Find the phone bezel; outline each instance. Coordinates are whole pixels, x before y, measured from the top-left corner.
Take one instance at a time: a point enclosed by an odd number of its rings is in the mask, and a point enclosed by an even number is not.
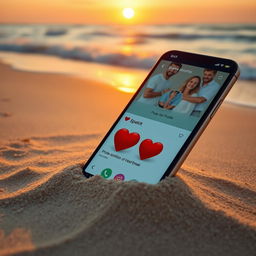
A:
[[[202,116],[181,148],[167,169],[164,173],[159,181],[170,175],[172,175],[172,171],[176,173],[175,168],[184,154],[192,143],[195,138],[198,134],[203,125],[206,127],[206,121],[209,117],[216,106],[219,102],[222,96],[224,95],[223,100],[225,96],[224,93],[228,86],[229,86],[232,79],[237,73],[239,69],[238,65],[235,61],[228,59],[211,56],[179,51],[177,50],[173,50],[165,53],[160,57],[156,63],[151,69],[149,73],[133,96],[111,127],[85,164],[84,164],[82,172],[88,178],[94,175],[85,171],[85,170],[106,140],[112,131],[118,123],[123,115],[143,88],[145,84],[161,61],[164,60],[186,64],[204,68],[214,69],[218,71],[229,72],[229,75],[212,101],[205,112]],[[216,68],[216,62],[224,65]],[[224,67],[227,65],[231,67],[228,70]]]

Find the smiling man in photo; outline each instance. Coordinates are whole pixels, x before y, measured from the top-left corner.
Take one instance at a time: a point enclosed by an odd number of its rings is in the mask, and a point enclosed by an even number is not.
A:
[[[191,115],[199,117],[207,107],[213,98],[217,93],[220,87],[220,86],[214,79],[216,75],[217,71],[215,70],[208,69],[204,69],[202,80],[202,85],[201,83],[200,89],[198,93],[198,97],[192,97],[189,95],[183,94],[183,99],[192,103],[197,103]]]
[[[144,92],[143,94],[138,101],[144,103],[153,105],[158,103],[159,97],[163,95],[165,93],[171,90],[172,82],[171,84],[170,78],[178,73],[180,69],[183,66],[179,63],[175,63],[174,62],[170,63],[167,69],[162,73],[154,75],[148,82]]]

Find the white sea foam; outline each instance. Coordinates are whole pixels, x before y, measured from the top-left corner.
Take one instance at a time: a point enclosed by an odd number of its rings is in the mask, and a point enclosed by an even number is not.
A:
[[[79,25],[0,25],[0,51],[17,52],[49,55],[64,58],[126,67],[130,67],[142,69],[149,69],[163,52],[173,49],[176,49],[224,57],[234,59],[238,62],[241,69],[241,79],[248,80],[256,80],[256,25],[251,25],[240,24],[235,25],[148,25],[127,27],[117,26]]]

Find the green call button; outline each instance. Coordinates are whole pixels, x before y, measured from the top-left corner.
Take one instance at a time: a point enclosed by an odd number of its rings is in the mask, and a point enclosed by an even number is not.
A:
[[[101,176],[104,178],[109,178],[112,174],[112,170],[108,168],[107,168],[103,170],[102,169]]]

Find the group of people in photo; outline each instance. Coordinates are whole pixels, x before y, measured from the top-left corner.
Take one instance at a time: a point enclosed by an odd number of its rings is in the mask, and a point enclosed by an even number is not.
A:
[[[161,108],[185,114],[199,117],[205,110],[210,102],[217,93],[220,88],[220,86],[214,79],[216,75],[217,71],[209,69],[204,69],[202,76],[198,75],[195,75],[188,78],[181,84],[177,90],[172,90],[178,86],[174,86],[173,82],[171,78],[177,74],[180,70],[182,68],[182,64],[172,62],[164,72],[153,76],[149,80],[143,94],[138,101],[149,104],[155,105]]]

